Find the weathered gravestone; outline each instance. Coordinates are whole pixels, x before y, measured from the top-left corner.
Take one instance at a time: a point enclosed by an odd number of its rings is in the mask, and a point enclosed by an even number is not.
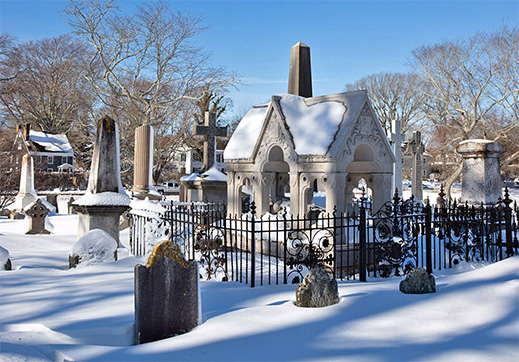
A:
[[[47,215],[52,211],[43,203],[42,199],[38,198],[30,204],[24,211],[29,218],[29,230],[25,233],[30,235],[37,234],[51,234],[45,227],[45,223]]]
[[[314,308],[319,307],[323,307],[339,303],[338,287],[336,280],[329,277],[325,270],[321,268],[314,268],[304,277],[303,282],[297,285],[296,290],[296,306],[301,307],[309,307]]]
[[[418,294],[435,293],[435,280],[434,276],[428,274],[424,268],[418,267],[409,272],[405,279],[400,282],[399,289],[402,292],[406,294]]]
[[[136,344],[146,343],[185,333],[200,324],[201,316],[198,281],[198,268],[195,261],[186,261],[182,255],[178,246],[173,244],[168,240],[156,244],[145,266],[139,264],[135,266],[135,330]]]

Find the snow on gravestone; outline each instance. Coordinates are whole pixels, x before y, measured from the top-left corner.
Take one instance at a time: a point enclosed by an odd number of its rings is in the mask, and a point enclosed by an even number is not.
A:
[[[138,264],[134,268],[135,284],[135,328],[136,344],[140,344],[154,341],[185,333],[200,324],[201,312],[198,282],[198,268],[195,261],[186,261],[182,255],[178,245],[172,245],[170,240],[160,242],[156,245],[145,266]]]
[[[74,245],[69,255],[69,267],[74,268],[79,265],[93,265],[116,260],[117,245],[117,241],[106,232],[100,229],[93,229],[83,235]]]
[[[12,266],[11,261],[9,258],[9,251],[4,248],[0,246],[0,270],[12,270]]]

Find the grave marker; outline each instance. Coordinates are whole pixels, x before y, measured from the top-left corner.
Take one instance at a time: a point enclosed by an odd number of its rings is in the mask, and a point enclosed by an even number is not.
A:
[[[227,137],[227,127],[220,127],[216,126],[216,114],[212,112],[205,111],[205,121],[203,126],[199,125],[194,125],[192,133],[196,136],[201,136],[204,138],[203,163],[200,173],[202,173],[210,169],[215,165],[216,157],[216,137]]]
[[[47,216],[51,211],[43,204],[42,199],[38,198],[23,211],[29,216],[29,230],[25,233],[30,235],[37,234],[50,234],[50,232],[45,229],[45,221]]]
[[[421,133],[422,132],[416,131],[413,134],[413,138],[410,144],[410,150],[413,157],[412,172],[412,193],[418,200],[423,200],[422,165],[423,155],[425,148],[422,142]]]

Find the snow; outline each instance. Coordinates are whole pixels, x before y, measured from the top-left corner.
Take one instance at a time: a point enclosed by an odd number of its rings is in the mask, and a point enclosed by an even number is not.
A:
[[[182,176],[180,179],[180,181],[194,181],[201,175],[198,173],[191,173],[193,174]]]
[[[100,229],[93,229],[84,234],[73,246],[70,255],[79,256],[80,260],[80,264],[77,266],[82,266],[99,264],[105,262],[112,261],[114,258],[114,253],[117,248],[117,241],[111,237],[108,233]]]
[[[458,144],[460,145],[468,143],[476,143],[487,144],[495,142],[493,140],[483,139],[469,139],[467,140],[462,141]]]
[[[218,170],[214,165],[213,167],[212,167],[201,175],[199,175],[196,179],[196,180],[215,181],[223,182],[227,182],[227,175]]]
[[[8,250],[0,246],[0,270],[3,270],[4,265],[6,264],[9,258],[9,254]]]
[[[495,264],[460,263],[455,269],[435,271],[437,294],[408,295],[398,292],[399,277],[369,280],[365,283],[354,281],[339,281],[340,304],[320,309],[299,308],[295,306],[295,285],[249,287],[238,282],[200,281],[203,315],[202,324],[189,333],[142,345],[133,346],[134,300],[133,268],[143,259],[130,256],[111,262],[68,270],[68,253],[76,241],[77,215],[57,215],[49,217],[55,226],[54,235],[24,235],[26,220],[10,220],[0,217],[0,245],[9,251],[14,271],[0,271],[0,361],[241,361],[447,361],[517,361],[519,349],[519,255]],[[121,233],[121,243],[128,245],[128,230]]]
[[[29,133],[29,140],[38,144],[42,146],[46,152],[60,152],[73,153],[72,148],[65,134],[52,134],[38,131],[30,130]]]
[[[259,106],[255,106],[248,111],[239,123],[224,151],[224,160],[233,159],[246,159],[251,157],[257,140],[259,136],[267,115],[268,105],[263,105]]]
[[[130,203],[130,199],[126,193],[106,192],[99,193],[93,194],[87,191],[83,197],[74,202],[74,204],[84,206],[128,206]]]
[[[273,96],[269,106],[263,105],[254,107],[243,117],[231,138],[224,152],[225,160],[236,159],[249,159],[252,155],[258,139],[263,128],[270,108],[275,99],[279,98],[279,104],[282,115],[294,142],[295,152],[299,155],[325,155],[332,144],[334,140],[340,125],[350,126],[357,115],[367,95],[366,91],[357,91],[326,96],[307,98],[289,94],[282,94]]]

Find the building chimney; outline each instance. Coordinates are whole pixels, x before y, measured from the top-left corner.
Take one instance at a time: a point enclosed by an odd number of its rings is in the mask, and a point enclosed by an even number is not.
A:
[[[297,42],[291,49],[289,76],[288,93],[305,97],[312,97],[312,84],[311,73],[310,52],[310,48],[302,42]]]
[[[25,141],[29,141],[30,128],[30,124],[28,123],[27,123],[22,127],[24,127],[23,129],[23,133],[24,139]]]

